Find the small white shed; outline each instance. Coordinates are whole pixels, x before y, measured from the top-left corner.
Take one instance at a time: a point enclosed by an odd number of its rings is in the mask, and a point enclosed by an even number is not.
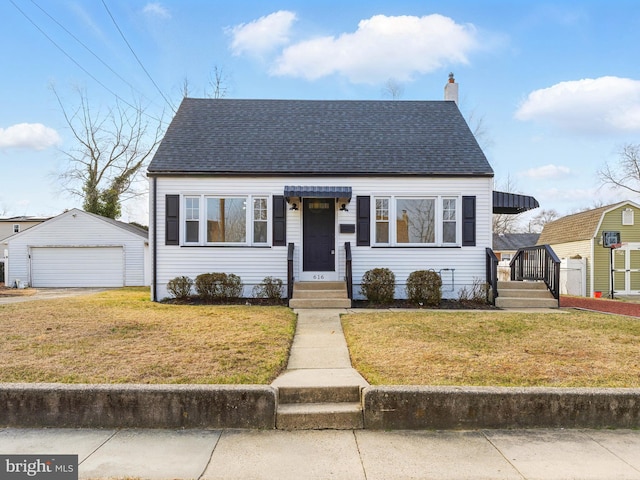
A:
[[[7,286],[15,285],[17,281],[33,287],[103,287],[146,286],[150,284],[149,271],[148,235],[146,231],[135,226],[75,209],[71,209],[53,218],[48,221],[5,239],[3,247],[8,253],[5,263]]]

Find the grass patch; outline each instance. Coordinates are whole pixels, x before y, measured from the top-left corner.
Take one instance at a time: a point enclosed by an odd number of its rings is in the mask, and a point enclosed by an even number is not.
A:
[[[342,316],[342,321],[353,364],[371,384],[380,385],[536,386],[575,387],[640,387],[640,321],[628,317],[577,311],[551,313],[471,312],[417,311],[405,312],[356,313]]]
[[[285,368],[295,329],[295,314],[286,307],[218,306],[192,306],[160,304],[149,301],[149,288],[124,288],[85,296],[16,304],[0,305],[0,382],[107,383],[175,384],[182,383],[207,384],[268,384]]]

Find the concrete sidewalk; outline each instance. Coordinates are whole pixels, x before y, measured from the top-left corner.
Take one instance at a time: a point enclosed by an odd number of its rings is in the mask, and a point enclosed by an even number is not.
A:
[[[0,454],[79,454],[79,479],[139,478],[144,479],[313,479],[383,480],[406,479],[640,479],[640,431],[621,430],[501,430],[461,431],[338,431],[208,430],[89,430],[67,429],[0,429]]]

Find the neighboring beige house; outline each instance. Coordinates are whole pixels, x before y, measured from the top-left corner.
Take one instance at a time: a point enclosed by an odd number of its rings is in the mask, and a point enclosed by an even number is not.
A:
[[[19,216],[0,219],[0,241],[16,233],[19,233],[29,228],[39,224],[51,218],[52,217],[41,217]]]
[[[626,295],[640,295],[640,206],[630,200],[616,204],[606,206],[567,216],[546,224],[538,240],[537,245],[549,244],[559,258],[585,258],[587,263],[586,288],[588,296],[594,296],[594,292],[599,292],[604,297],[611,296],[611,275],[613,266],[613,294]],[[603,244],[603,232],[619,233],[621,245],[612,251]]]

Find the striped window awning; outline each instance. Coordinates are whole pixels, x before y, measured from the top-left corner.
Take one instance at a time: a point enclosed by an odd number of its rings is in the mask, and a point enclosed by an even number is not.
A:
[[[336,186],[285,186],[284,191],[284,196],[288,202],[291,197],[318,198],[342,198],[351,200],[352,194],[352,187]]]
[[[493,214],[517,214],[540,207],[539,204],[535,198],[531,196],[495,191],[493,191]]]

